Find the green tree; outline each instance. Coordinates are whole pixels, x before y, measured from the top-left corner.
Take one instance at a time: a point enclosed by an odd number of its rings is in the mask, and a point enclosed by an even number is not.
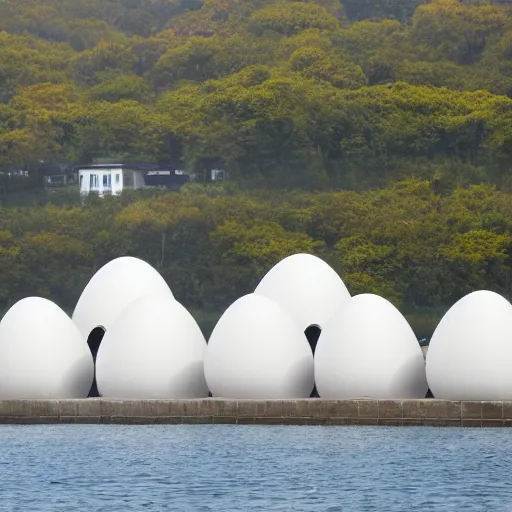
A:
[[[335,30],[339,25],[335,17],[330,14],[325,8],[313,3],[295,2],[271,4],[264,8],[253,13],[251,17],[253,30],[257,33],[261,33],[268,30],[272,30],[287,36],[295,34],[299,31],[314,28],[318,28],[324,30]]]

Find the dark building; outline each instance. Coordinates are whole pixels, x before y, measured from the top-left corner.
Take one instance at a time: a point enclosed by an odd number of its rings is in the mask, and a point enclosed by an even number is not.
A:
[[[39,172],[44,178],[44,182],[47,187],[63,186],[74,183],[76,180],[76,176],[71,165],[53,163],[55,164],[42,164],[39,168]]]
[[[167,188],[173,190],[179,190],[180,187],[186,183],[191,181],[191,176],[183,171],[179,171],[159,168],[157,169],[148,170],[145,176],[145,183],[147,187],[158,187]]]

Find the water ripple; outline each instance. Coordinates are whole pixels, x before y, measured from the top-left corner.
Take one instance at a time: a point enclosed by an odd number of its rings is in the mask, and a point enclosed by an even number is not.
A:
[[[377,510],[381,512],[465,510],[469,511],[512,510],[512,489],[509,485],[508,473],[512,460],[512,438],[508,429],[466,429],[355,427],[304,427],[204,425],[190,426],[154,426],[62,425],[58,426],[0,426],[0,511],[40,512],[77,510],[87,512],[118,510],[131,511],[262,511],[336,512]]]

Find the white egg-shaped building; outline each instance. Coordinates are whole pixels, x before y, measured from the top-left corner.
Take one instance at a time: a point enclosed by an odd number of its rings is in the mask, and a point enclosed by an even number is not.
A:
[[[112,323],[131,302],[145,295],[156,293],[167,293],[172,296],[172,292],[160,274],[150,265],[144,261],[133,257],[121,257],[111,261],[98,270],[86,286],[77,303],[72,318],[85,339],[96,328],[108,329]]]
[[[490,291],[482,290],[468,294],[453,305],[444,316],[438,325],[430,341],[426,359],[426,370],[429,386],[435,398],[453,400],[512,400],[512,305],[500,295]]]
[[[220,319],[212,332],[206,352],[205,363],[205,375],[208,386],[213,396],[225,398],[252,399],[288,399],[309,397],[314,386],[314,368],[312,351],[303,332],[292,318],[274,301],[258,294],[249,294],[239,299],[229,307]]]
[[[321,333],[315,353],[315,377],[318,393],[322,398],[331,399],[373,398],[379,399],[425,398],[428,388],[425,371],[425,364],[421,348],[411,327],[401,313],[387,299],[371,294],[362,294],[354,297],[331,319]]]
[[[112,324],[106,332],[98,351],[96,362],[96,380],[100,395],[107,398],[132,399],[171,399],[208,397],[208,392],[204,375],[204,357],[206,342],[198,325],[190,313],[168,293],[161,293],[144,296],[131,303]]]
[[[324,261],[313,255],[300,253],[292,255],[280,261],[265,275],[257,287],[255,293],[269,298],[277,302],[297,323],[303,331],[311,325],[323,328],[328,320],[350,299],[350,295],[344,283],[337,273]]]
[[[93,378],[94,369],[92,357],[88,347],[74,323],[57,305],[50,301],[39,297],[30,297],[19,301],[10,308],[0,323],[0,399],[70,399],[87,397]]]

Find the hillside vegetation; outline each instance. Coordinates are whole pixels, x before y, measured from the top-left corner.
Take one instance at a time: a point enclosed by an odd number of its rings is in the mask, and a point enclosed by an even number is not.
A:
[[[182,168],[200,173],[217,166],[229,170],[232,180],[224,186],[188,185],[178,195],[149,190],[101,200],[92,196],[83,205],[63,193],[35,193],[20,207],[15,195],[3,196],[0,214],[0,307],[4,309],[27,294],[49,297],[70,312],[93,272],[112,258],[128,254],[146,259],[164,275],[178,299],[195,312],[206,333],[223,309],[239,296],[251,292],[265,272],[280,259],[297,251],[319,254],[341,274],[352,293],[375,292],[393,301],[409,317],[419,336],[429,335],[442,313],[464,294],[483,287],[511,297],[512,219],[512,4],[439,0],[424,4],[413,0],[277,0],[0,0],[0,169],[25,168],[36,177],[42,162],[89,163],[99,158],[181,163]]]
[[[201,312],[197,317],[208,332],[208,312],[212,322],[233,301],[254,289],[267,270],[282,258],[297,252],[313,253],[325,259],[340,273],[352,294],[370,292],[385,296],[408,315],[419,336],[431,334],[437,320],[461,296],[476,289],[491,289],[510,297],[512,278],[512,203],[510,195],[486,185],[473,186],[444,195],[436,194],[428,181],[410,180],[397,183],[387,189],[363,192],[290,193],[254,191],[243,194],[199,185],[188,185],[180,194],[150,191],[121,197],[91,198],[83,205],[16,208],[2,208],[0,224],[0,303],[6,307],[26,295],[40,295],[54,300],[71,312],[80,293],[95,270],[113,258],[129,254],[143,258],[160,271],[179,300],[192,310]]]
[[[222,165],[235,178],[259,186],[319,188],[331,186],[358,189],[385,185],[391,180],[412,176],[437,180],[443,187],[487,181],[507,188],[512,150],[512,6],[452,0],[437,0],[424,5],[407,0],[365,1],[221,0],[0,0],[0,167],[16,166],[36,170],[41,161],[87,163],[96,158],[124,158],[162,162],[181,161],[184,169],[199,171]]]

